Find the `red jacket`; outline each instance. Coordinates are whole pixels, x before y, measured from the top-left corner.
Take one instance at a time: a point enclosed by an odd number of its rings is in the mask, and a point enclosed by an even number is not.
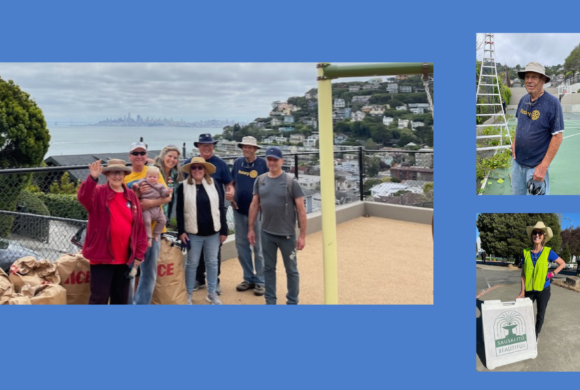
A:
[[[110,188],[108,184],[99,185],[90,175],[81,185],[77,194],[78,201],[85,207],[88,212],[88,222],[85,241],[83,247],[83,256],[93,262],[106,263],[112,262],[114,258],[109,247],[110,237],[110,220],[109,201],[115,196],[115,192]],[[148,247],[147,237],[142,216],[142,212],[139,201],[135,193],[129,190],[123,185],[125,198],[131,203],[131,208],[133,215],[133,222],[129,248],[130,248],[129,260],[127,264],[132,264],[134,259],[144,260],[145,253]]]

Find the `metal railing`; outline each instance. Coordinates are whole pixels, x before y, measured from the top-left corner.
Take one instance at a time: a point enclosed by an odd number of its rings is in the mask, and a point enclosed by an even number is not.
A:
[[[87,165],[72,166],[0,169],[0,267],[5,268],[7,264],[27,255],[54,260],[64,254],[79,251],[84,239],[83,233],[86,226],[87,212],[75,197],[79,183],[89,175]],[[335,152],[336,204],[345,204],[359,200],[370,200],[388,203],[433,208],[433,152],[395,149],[389,150],[373,151],[360,148]],[[319,153],[313,152],[285,153],[284,170],[293,173],[300,183],[305,194],[306,209],[309,213],[321,210]],[[234,228],[232,208],[228,208],[227,218],[230,229]],[[224,156],[223,159],[231,165],[238,156]],[[100,185],[106,181],[103,175],[99,179]]]

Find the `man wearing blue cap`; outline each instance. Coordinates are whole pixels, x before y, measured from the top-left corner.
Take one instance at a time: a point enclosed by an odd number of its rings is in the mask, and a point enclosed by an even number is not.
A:
[[[526,65],[525,70],[518,72],[518,76],[525,81],[525,86],[528,93],[521,98],[516,112],[517,124],[515,138],[512,142],[512,156],[514,161],[512,171],[512,195],[548,195],[550,187],[549,174],[549,166],[558,151],[563,139],[564,124],[561,104],[557,97],[544,91],[543,85],[551,80],[545,73],[545,67],[536,62],[531,62]]]
[[[304,195],[299,183],[281,169],[284,161],[281,149],[274,147],[269,147],[266,152],[266,158],[269,172],[259,176],[254,184],[253,199],[249,210],[248,233],[248,240],[252,246],[256,241],[256,234],[254,226],[260,208],[262,213],[262,229],[261,233],[262,249],[264,260],[265,298],[267,304],[276,304],[276,262],[278,248],[282,255],[287,277],[287,304],[298,304],[299,286],[299,276],[297,264],[297,250],[301,250],[305,247],[306,229],[306,210],[304,204]],[[295,228],[297,217],[299,224],[300,232],[297,240]]]
[[[214,146],[219,141],[214,141],[212,135],[208,133],[200,134],[198,141],[194,142],[194,146],[199,149],[199,156],[205,159],[205,161],[214,165],[217,169],[211,176],[218,184],[218,188],[220,195],[229,201],[233,201],[235,193],[232,177],[228,166],[226,162],[220,158],[214,155]],[[194,291],[199,289],[205,287],[205,270],[206,272],[204,257],[202,252],[196,275],[196,281],[194,287]],[[221,272],[221,245],[218,255],[218,277]],[[218,280],[218,286],[216,291],[219,296],[222,291]],[[183,166],[191,162],[191,158],[184,161]],[[224,185],[226,189],[224,192]]]

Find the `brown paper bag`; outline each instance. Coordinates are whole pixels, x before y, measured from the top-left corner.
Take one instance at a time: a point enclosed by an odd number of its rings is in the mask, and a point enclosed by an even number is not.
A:
[[[36,305],[45,305],[49,304],[56,305],[65,305],[67,302],[67,292],[65,288],[56,284],[46,284],[42,285],[32,286],[27,285],[23,286],[22,293],[30,298],[31,304]]]
[[[4,303],[2,303],[2,299],[0,297],[0,304],[17,305],[28,305],[32,304],[30,298],[22,294],[16,294],[16,293],[9,297],[8,296],[8,300]]]
[[[88,304],[90,297],[90,262],[82,256],[82,252],[80,252],[75,255],[63,255],[55,262],[61,280],[59,284],[67,290],[67,304]]]
[[[157,263],[157,278],[151,304],[187,304],[187,295],[185,283],[184,256],[178,245],[173,246],[171,241],[162,236],[161,241],[159,255]]]
[[[2,268],[0,268],[0,305],[5,300],[7,301],[9,296],[11,296],[14,294],[14,290],[12,282],[10,280],[8,275],[4,272]],[[5,298],[2,297],[7,297]]]
[[[56,265],[47,260],[36,260],[32,255],[16,260],[10,268],[10,279],[14,286],[15,291],[19,293],[22,287],[26,285],[34,286],[42,284],[56,284],[60,283],[60,278],[58,274]]]

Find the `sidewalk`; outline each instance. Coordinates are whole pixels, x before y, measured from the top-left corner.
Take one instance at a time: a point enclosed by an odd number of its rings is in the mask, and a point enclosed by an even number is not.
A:
[[[501,371],[580,371],[580,293],[551,284],[551,296],[548,306],[538,345],[538,357],[496,368],[492,372]],[[514,301],[522,289],[520,283],[508,286],[501,286],[487,292],[478,299],[476,297],[476,371],[489,371],[485,366],[485,350],[483,340],[481,313],[481,306],[484,301],[489,300]],[[536,308],[534,303],[534,313],[536,313]]]

